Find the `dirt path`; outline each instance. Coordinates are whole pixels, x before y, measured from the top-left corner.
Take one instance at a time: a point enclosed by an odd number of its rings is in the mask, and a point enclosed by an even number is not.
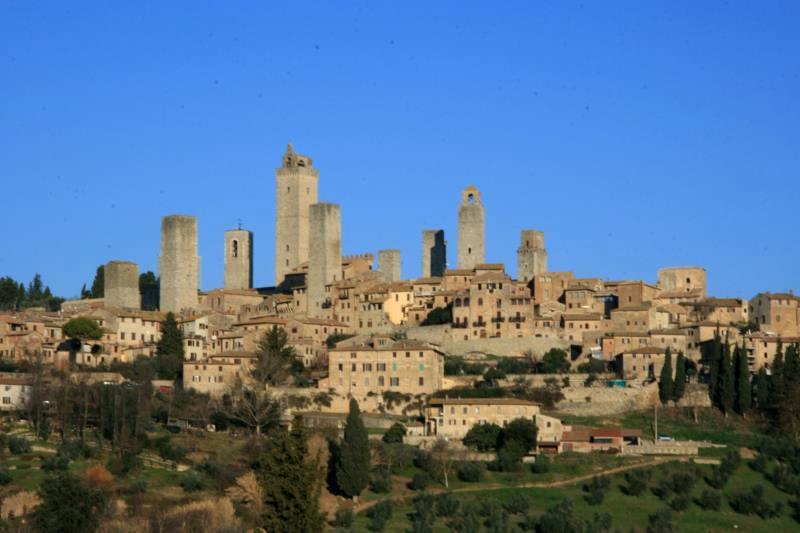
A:
[[[689,456],[665,456],[653,460],[616,467],[594,473],[548,482],[530,482],[513,485],[501,484],[485,484],[474,487],[463,487],[450,491],[454,493],[464,493],[488,491],[507,489],[538,488],[554,488],[572,485],[589,480],[595,476],[600,477],[610,476],[623,472],[636,469],[650,467],[669,462],[686,460]],[[357,513],[361,512],[384,500],[401,501],[411,497],[408,490],[404,490],[405,493],[359,503],[353,506],[353,511]],[[434,494],[448,492],[443,488],[436,488],[428,492]]]

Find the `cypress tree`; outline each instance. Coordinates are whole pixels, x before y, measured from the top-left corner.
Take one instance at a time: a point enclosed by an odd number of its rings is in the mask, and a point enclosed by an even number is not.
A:
[[[769,410],[771,415],[776,418],[779,413],[783,403],[785,395],[785,379],[782,344],[779,339],[776,352],[770,372],[769,385]]]
[[[104,298],[104,264],[97,267],[95,276],[92,283],[91,292],[91,298]]]
[[[736,398],[736,411],[740,414],[744,416],[750,408],[752,403],[751,392],[751,387],[749,365],[746,351],[744,346],[740,347],[737,345],[735,349],[736,373],[736,387],[737,391]]]
[[[708,357],[710,360],[710,370],[709,393],[712,404],[720,407],[719,381],[720,373],[719,369],[722,356],[721,342],[718,328],[714,335],[714,338],[709,351]]]
[[[793,383],[798,381],[800,369],[800,355],[798,352],[798,348],[797,344],[791,344],[786,350],[783,369],[784,379],[786,383]]]
[[[370,456],[367,432],[362,420],[358,404],[355,399],[350,399],[349,413],[344,430],[344,436],[337,463],[336,474],[337,484],[341,491],[349,497],[356,499],[369,483],[370,465]]]
[[[174,314],[169,312],[162,323],[161,330],[161,337],[157,343],[156,352],[156,366],[159,378],[175,380],[181,378],[184,355],[182,331],[179,328]]]
[[[761,411],[766,411],[769,405],[769,380],[765,369],[763,366],[755,377],[753,389],[754,389],[755,396],[758,407]]]
[[[661,371],[659,383],[659,393],[660,401],[665,404],[673,398],[673,378],[672,373],[671,352],[669,347],[667,347],[663,366]]]
[[[257,474],[259,481],[264,493],[263,525],[267,531],[280,533],[323,531],[323,518],[319,511],[319,498],[321,487],[319,461],[308,457],[308,448],[307,439],[301,423],[295,423],[291,432],[281,429],[277,429],[269,434],[265,440]]]
[[[675,401],[680,400],[684,395],[686,387],[686,359],[681,351],[680,353],[679,351],[676,362],[676,368],[673,392],[673,397]]]
[[[736,387],[734,369],[731,359],[730,346],[726,341],[722,348],[722,356],[719,367],[719,384],[720,408],[726,415],[733,410],[736,396]]]

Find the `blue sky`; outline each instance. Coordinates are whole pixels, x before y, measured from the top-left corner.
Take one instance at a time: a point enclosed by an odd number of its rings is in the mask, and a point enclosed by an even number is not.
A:
[[[203,289],[222,286],[223,231],[241,223],[255,233],[255,282],[265,286],[273,281],[274,171],[289,140],[320,169],[320,200],[341,203],[345,254],[401,248],[404,278],[419,275],[422,229],[445,228],[450,266],[456,265],[456,212],[462,188],[474,183],[482,192],[486,211],[487,259],[515,272],[520,228],[544,229],[551,270],[573,270],[576,275],[654,280],[659,266],[698,265],[707,267],[711,293],[749,297],[759,291],[799,289],[800,167],[800,2],[315,2],[4,2],[0,5],[0,180],[2,187],[0,273],[27,281],[38,271],[58,295],[73,296],[90,280],[97,265],[112,259],[136,260],[142,270],[157,269],[161,216],[177,212],[198,215]]]

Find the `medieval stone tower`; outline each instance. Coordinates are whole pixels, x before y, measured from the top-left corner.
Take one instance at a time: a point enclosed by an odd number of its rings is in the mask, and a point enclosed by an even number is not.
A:
[[[462,198],[458,213],[458,269],[473,269],[476,265],[485,263],[484,244],[484,212],[480,197],[480,192],[473,186],[469,186],[462,193]]]
[[[290,143],[283,157],[281,167],[276,170],[276,192],[275,285],[279,284],[283,281],[285,274],[309,259],[309,206],[317,203],[319,170],[312,168],[312,158],[295,153]]]
[[[196,217],[183,215],[172,215],[162,218],[161,237],[161,254],[159,260],[160,286],[160,310],[166,312],[179,312],[184,309],[196,308],[198,304],[198,294],[200,275],[200,259],[198,255],[198,233]]]
[[[139,309],[141,303],[139,287],[139,274],[137,264],[129,261],[118,261],[114,260],[107,263],[104,267],[104,302],[106,306],[130,309]]]
[[[444,230],[423,230],[422,255],[422,266],[421,277],[438,277],[443,276],[446,266],[446,244]]]
[[[325,290],[326,285],[342,280],[342,263],[341,222],[340,205],[331,203],[314,203],[309,210],[310,216],[309,265],[307,277],[307,315],[314,317],[324,317],[328,296]]]
[[[393,282],[400,281],[401,277],[401,250],[393,249],[378,250],[378,271],[382,274],[384,282]]]
[[[253,236],[252,232],[240,229],[230,230],[225,232],[224,278],[224,289],[248,289],[252,288],[253,270]]]
[[[547,271],[547,252],[544,246],[544,232],[536,230],[529,230],[521,230],[521,244],[517,251],[518,261],[518,268],[517,277],[519,281],[531,281],[535,275],[543,273]]]

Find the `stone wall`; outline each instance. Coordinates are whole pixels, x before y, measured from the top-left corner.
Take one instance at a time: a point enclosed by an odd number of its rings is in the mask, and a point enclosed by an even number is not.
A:
[[[439,325],[441,326],[409,327],[405,329],[407,338],[438,344],[447,354],[456,355],[489,354],[493,355],[522,357],[531,352],[535,356],[541,356],[552,348],[560,348],[569,351],[569,342],[562,339],[537,337],[508,337],[461,340],[453,340],[454,333],[450,325]],[[454,334],[458,334],[463,330],[459,330]]]
[[[140,309],[141,300],[139,289],[139,273],[137,264],[129,261],[121,261],[115,260],[107,263],[104,267],[104,301],[106,306],[130,309]]]
[[[309,267],[307,279],[307,303],[309,316],[320,317],[324,316],[323,304],[326,300],[325,286],[341,280],[342,274],[342,263],[341,222],[340,205],[331,203],[317,203],[310,206],[310,234]]]

